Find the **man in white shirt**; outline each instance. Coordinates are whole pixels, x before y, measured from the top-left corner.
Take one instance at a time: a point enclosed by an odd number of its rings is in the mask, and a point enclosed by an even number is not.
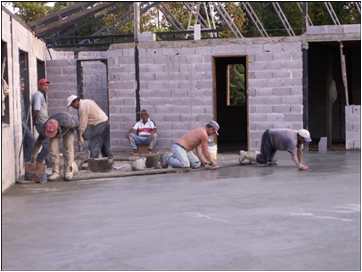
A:
[[[132,148],[134,153],[137,153],[138,147],[140,145],[148,145],[148,149],[151,153],[157,141],[157,128],[155,122],[149,118],[149,114],[146,110],[142,109],[140,113],[141,120],[136,123],[131,129],[129,134],[128,136],[131,147]]]

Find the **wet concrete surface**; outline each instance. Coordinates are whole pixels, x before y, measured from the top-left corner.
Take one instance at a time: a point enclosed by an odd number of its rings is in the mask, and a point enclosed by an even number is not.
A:
[[[300,172],[294,168],[287,153],[278,153],[279,165],[274,167],[236,166],[212,171],[202,171],[186,173],[71,182],[55,182],[44,185],[34,184],[14,186],[2,196],[2,268],[9,270],[219,270],[360,270],[360,152],[334,152],[325,154],[312,153],[306,154],[306,160],[312,169],[308,172]]]

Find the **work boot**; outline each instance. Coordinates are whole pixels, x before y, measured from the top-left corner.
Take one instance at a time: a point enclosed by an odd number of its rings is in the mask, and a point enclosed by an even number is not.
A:
[[[279,163],[275,160],[271,160],[273,161],[269,161],[268,164],[270,166],[277,166],[278,164]]]
[[[73,177],[73,172],[69,171],[68,170],[65,174],[65,178],[64,176],[65,181],[71,181]]]
[[[77,172],[78,174],[78,167],[76,163],[74,162],[72,162],[72,165],[68,167],[67,168],[65,172],[65,176],[64,177],[65,181],[71,181],[73,177]]]
[[[59,173],[57,172],[53,172],[48,178],[49,181],[55,181],[60,179],[61,177]]]
[[[60,173],[60,165],[59,160],[54,160],[52,164],[52,173],[49,177],[48,175],[48,180],[51,181],[55,181],[60,179],[61,178]]]

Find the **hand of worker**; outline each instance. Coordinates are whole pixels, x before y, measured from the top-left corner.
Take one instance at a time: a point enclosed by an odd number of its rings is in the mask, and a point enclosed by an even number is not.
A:
[[[215,161],[210,161],[212,162],[207,164],[204,166],[208,169],[215,169],[219,168],[219,167]]]
[[[82,144],[83,146],[84,142],[85,142],[83,137],[81,135],[79,139],[80,144]]]

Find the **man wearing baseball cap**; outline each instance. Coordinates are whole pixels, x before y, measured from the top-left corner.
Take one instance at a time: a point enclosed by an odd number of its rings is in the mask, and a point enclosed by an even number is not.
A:
[[[165,168],[169,165],[175,168],[199,168],[202,164],[213,168],[217,167],[217,163],[212,159],[208,150],[208,142],[209,136],[218,135],[219,125],[216,121],[210,121],[205,127],[197,128],[193,129],[188,132],[172,145],[171,148],[172,155],[166,154],[162,157],[161,165]],[[194,149],[196,149],[197,153],[203,155],[197,156],[193,153]]]
[[[104,157],[108,157],[109,161],[112,162],[112,157],[110,145],[109,125],[108,116],[104,112],[93,100],[89,99],[82,99],[74,95],[72,95],[67,98],[67,107],[72,107],[78,110],[79,114],[79,140],[82,145],[84,143],[84,139],[88,141],[88,146],[90,153],[90,158],[98,158],[100,154]]]
[[[293,130],[295,129],[268,129],[262,134],[260,153],[258,154],[252,152],[240,151],[240,162],[242,165],[244,161],[255,161],[259,164],[264,165],[274,165],[273,158],[277,150],[288,151],[291,155],[293,161],[299,170],[307,170],[310,168],[304,163],[303,154],[304,143],[308,143],[311,142],[311,139],[309,131],[305,129]]]
[[[34,161],[36,156],[36,171],[40,176],[45,171],[45,167],[44,162],[48,155],[48,146],[49,142],[46,136],[44,135],[43,130],[44,123],[47,121],[48,117],[47,94],[50,82],[45,78],[38,80],[38,91],[35,92],[32,97],[32,111],[33,123],[39,135],[34,145],[32,152],[32,160]]]
[[[74,117],[70,114],[65,112],[61,112],[53,115],[46,121],[43,128],[45,136],[50,139],[49,148],[49,152],[51,157],[52,163],[52,174],[48,178],[49,181],[57,180],[61,178],[60,159],[59,144],[61,139],[63,140],[64,152],[65,158],[64,163],[65,170],[64,179],[69,182],[78,171],[78,168],[75,162],[74,157],[75,157],[74,144],[75,133],[79,126],[79,121]]]

